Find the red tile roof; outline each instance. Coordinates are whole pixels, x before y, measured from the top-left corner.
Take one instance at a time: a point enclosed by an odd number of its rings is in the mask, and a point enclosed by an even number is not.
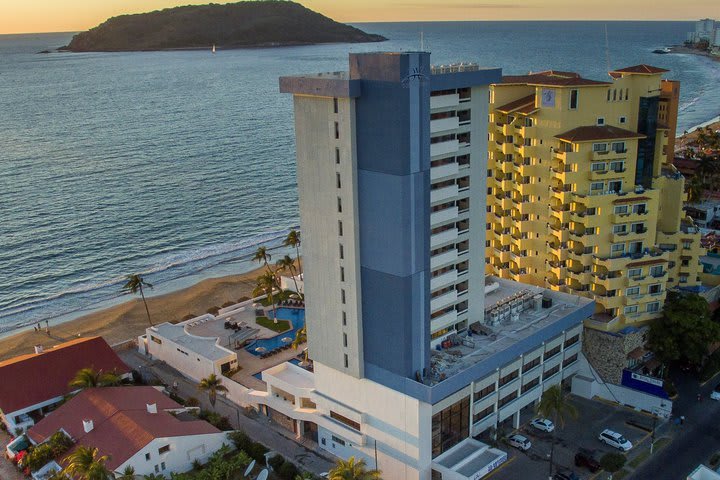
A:
[[[536,95],[532,94],[527,96],[506,104],[498,107],[495,109],[504,113],[510,113],[518,110],[524,107],[530,106],[534,107],[535,101],[535,96]]]
[[[75,440],[77,445],[97,447],[100,455],[106,455],[110,457],[106,465],[111,469],[116,469],[154,439],[160,438],[219,433],[220,431],[208,423],[200,420],[182,421],[165,410],[184,408],[150,385],[137,387],[110,387],[85,389],[29,430],[27,435],[36,443],[44,441],[61,428]],[[93,428],[89,433],[85,433],[83,420],[92,420]],[[148,413],[147,404],[156,404],[158,413]]]
[[[68,384],[80,369],[89,367],[107,372],[115,370],[121,375],[131,371],[122,361],[102,337],[92,337],[79,339],[60,344],[41,353],[18,356],[0,363],[0,408],[7,414],[68,393],[72,391]]]
[[[648,65],[644,64],[633,66],[615,70],[609,73],[614,73],[623,74],[623,73],[640,74],[652,75],[659,74],[669,72],[669,70]]]
[[[579,74],[572,72],[568,72],[549,70],[548,71],[533,73],[527,75],[513,76],[505,76],[501,79],[503,84],[520,84],[561,87],[570,86],[598,86],[609,85],[609,83],[582,78]]]
[[[631,131],[612,126],[582,126],[554,136],[556,138],[570,142],[580,142],[600,140],[628,139],[641,138],[645,138],[645,135]]]

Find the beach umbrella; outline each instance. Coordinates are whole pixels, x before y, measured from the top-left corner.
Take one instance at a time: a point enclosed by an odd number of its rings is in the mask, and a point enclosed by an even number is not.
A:
[[[262,353],[266,352],[268,350],[264,347],[260,346],[260,347],[255,348],[255,352]]]
[[[294,340],[290,337],[284,337],[280,340],[284,343],[289,343],[293,341]]]

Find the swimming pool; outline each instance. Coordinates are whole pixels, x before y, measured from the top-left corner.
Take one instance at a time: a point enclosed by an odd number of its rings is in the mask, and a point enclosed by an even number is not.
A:
[[[301,308],[289,308],[281,307],[276,309],[276,315],[279,320],[289,320],[293,326],[292,330],[282,333],[267,339],[259,339],[246,347],[246,350],[252,354],[257,356],[288,344],[289,342],[283,342],[282,338],[290,338],[294,341],[297,331],[305,326],[305,310]],[[266,350],[259,352],[255,350],[261,346]],[[268,316],[272,318],[272,311],[268,311]]]

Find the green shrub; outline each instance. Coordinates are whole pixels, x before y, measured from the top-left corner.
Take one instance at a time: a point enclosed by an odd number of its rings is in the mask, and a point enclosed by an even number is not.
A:
[[[622,469],[626,462],[626,458],[624,455],[617,453],[607,453],[601,457],[600,462],[602,469],[612,474]]]
[[[213,315],[217,315],[220,309],[220,307],[216,306],[212,306],[214,307],[210,307],[206,312],[209,314]]]
[[[73,444],[72,440],[68,436],[61,432],[56,432],[47,441],[28,450],[28,453],[23,460],[23,466],[28,468],[33,472],[41,468],[50,461],[60,456],[71,448]]]
[[[286,320],[280,320],[276,323],[272,320],[265,316],[256,317],[256,323],[261,326],[269,329],[278,333],[284,332],[290,329],[290,322]]]
[[[295,476],[299,474],[299,472],[295,465],[289,461],[285,461],[280,467],[277,472],[281,479],[286,480],[294,480]]]
[[[200,405],[200,404],[199,400],[195,397],[190,397],[185,400],[185,405],[189,407],[196,407]]]
[[[264,456],[269,451],[263,444],[254,441],[244,432],[239,430],[230,433],[229,438],[234,444],[238,450],[244,451],[251,458],[259,462],[264,463]]]
[[[285,463],[285,458],[281,455],[276,455],[269,459],[268,463],[272,470],[278,472],[281,466]]]

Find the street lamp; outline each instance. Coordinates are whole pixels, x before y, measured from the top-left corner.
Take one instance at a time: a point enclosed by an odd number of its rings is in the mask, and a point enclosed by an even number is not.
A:
[[[652,427],[651,440],[650,452],[651,456],[653,454],[655,438],[655,433],[657,418],[657,414],[653,412],[653,423]]]

